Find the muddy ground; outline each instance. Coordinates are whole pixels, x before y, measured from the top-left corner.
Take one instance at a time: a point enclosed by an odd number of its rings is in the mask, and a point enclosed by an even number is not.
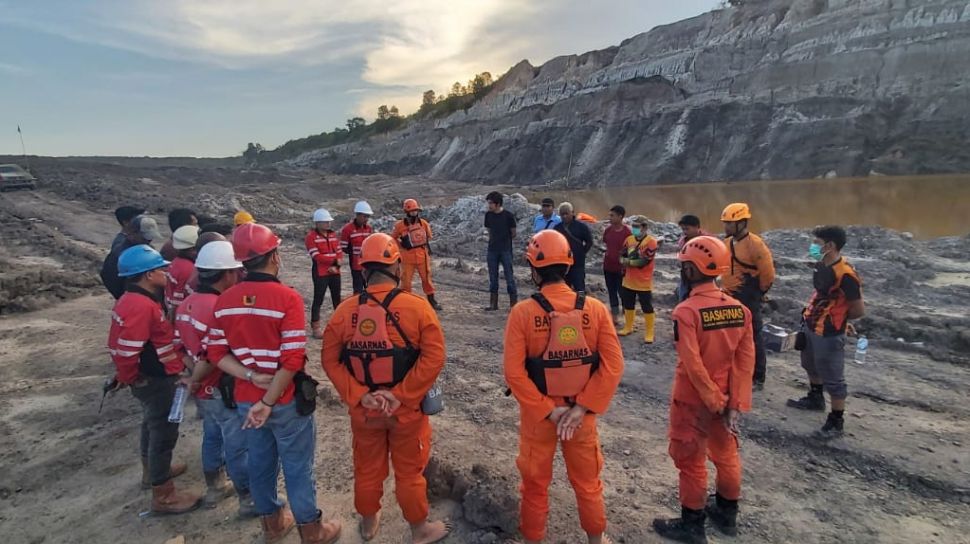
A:
[[[34,164],[42,180],[37,191],[0,194],[0,465],[0,528],[7,542],[162,542],[181,534],[187,542],[229,543],[258,541],[259,523],[234,520],[234,501],[176,518],[142,518],[150,493],[138,489],[138,405],[126,391],[109,398],[100,417],[97,412],[102,380],[112,372],[105,346],[111,300],[100,286],[96,271],[116,226],[109,210],[122,203],[141,202],[158,215],[180,203],[226,218],[240,205],[285,232],[283,279],[310,297],[309,264],[301,245],[304,217],[324,202],[344,215],[359,195],[389,212],[402,197],[417,196],[427,204],[451,205],[460,195],[483,195],[489,188],[412,179],[341,178],[304,171],[243,171],[205,166],[129,166],[50,160]],[[965,401],[970,382],[967,304],[970,300],[970,240],[961,237],[922,242],[880,229],[854,229],[847,253],[863,274],[870,315],[858,327],[873,339],[866,366],[847,364],[850,395],[845,438],[825,443],[810,437],[825,417],[786,409],[785,399],[803,394],[805,379],[794,353],[770,354],[767,386],[743,421],[744,497],[738,542],[970,542],[970,408]],[[501,542],[514,537],[517,513],[517,404],[503,395],[501,368],[503,315],[478,312],[487,297],[479,233],[458,219],[444,219],[436,271],[449,356],[443,380],[447,410],[434,418],[435,450],[429,477],[435,515],[450,517],[456,527],[448,542]],[[666,453],[667,400],[675,361],[669,321],[677,265],[668,245],[657,266],[658,341],[646,347],[636,334],[622,340],[627,366],[619,392],[600,426],[605,458],[604,478],[611,536],[625,543],[661,542],[649,526],[652,518],[677,511],[677,475]],[[345,524],[343,543],[359,542],[353,510],[349,424],[344,408],[333,397],[318,362],[319,342],[312,341],[310,371],[325,382],[317,412],[317,481],[320,506]],[[805,233],[778,231],[765,236],[775,250],[780,276],[772,296],[770,320],[790,327],[811,287],[803,256],[808,242]],[[549,542],[582,542],[573,496],[558,460],[549,520]],[[177,483],[201,491],[200,423],[188,417],[176,452],[191,468]],[[405,542],[404,527],[388,481],[381,543]],[[468,215],[452,207],[428,212],[438,219]],[[604,298],[594,264],[590,264],[592,292]],[[524,266],[517,269],[522,294],[528,293]],[[712,542],[732,541],[710,532]]]

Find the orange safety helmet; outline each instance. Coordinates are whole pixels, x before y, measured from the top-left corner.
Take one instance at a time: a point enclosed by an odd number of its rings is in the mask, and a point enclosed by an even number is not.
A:
[[[687,241],[679,253],[677,258],[681,262],[692,262],[704,276],[716,277],[726,273],[730,270],[730,252],[721,240],[712,236],[698,236]]]
[[[375,233],[368,236],[361,245],[360,262],[362,264],[374,263],[386,265],[390,265],[400,261],[401,257],[399,247],[392,237],[384,233]]]
[[[564,235],[557,231],[551,230],[544,230],[533,235],[529,242],[526,253],[526,258],[533,267],[542,268],[554,265],[565,265],[572,266],[574,262],[574,257],[568,242]]]
[[[246,223],[237,227],[232,233],[232,243],[236,260],[244,262],[262,256],[279,247],[281,240],[266,226],[254,223]]]
[[[752,217],[749,207],[746,203],[733,203],[725,207],[721,215],[721,221],[733,222],[748,219]]]
[[[414,211],[423,211],[419,204],[417,200],[413,199],[406,199],[403,204],[403,210],[407,213]]]

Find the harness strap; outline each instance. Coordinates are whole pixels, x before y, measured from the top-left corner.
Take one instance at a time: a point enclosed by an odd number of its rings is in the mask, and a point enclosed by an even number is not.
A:
[[[741,266],[745,268],[757,271],[758,267],[754,265],[744,262],[737,258],[735,251],[735,241],[732,236],[730,243],[730,249],[732,260],[732,272],[733,274],[734,262],[736,262]]]
[[[413,345],[401,327],[398,320],[390,310],[389,305],[394,298],[402,292],[398,289],[394,287],[388,294],[383,301],[379,301],[372,295],[365,290],[361,292],[360,298],[361,304],[366,304],[367,299],[375,300],[385,311],[389,319],[405,343],[407,348],[414,349]]]

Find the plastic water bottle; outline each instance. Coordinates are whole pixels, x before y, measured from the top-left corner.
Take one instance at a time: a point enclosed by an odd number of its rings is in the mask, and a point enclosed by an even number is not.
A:
[[[429,415],[434,415],[440,413],[444,408],[444,404],[441,387],[437,381],[426,394],[421,404],[421,409],[424,414]]]
[[[866,336],[860,336],[857,341],[856,346],[854,358],[854,363],[861,365],[866,365],[866,356],[868,348],[868,340]]]
[[[184,416],[184,410],[186,402],[188,398],[188,389],[186,385],[180,383],[176,388],[171,408],[168,417],[168,421],[172,423],[182,423]]]

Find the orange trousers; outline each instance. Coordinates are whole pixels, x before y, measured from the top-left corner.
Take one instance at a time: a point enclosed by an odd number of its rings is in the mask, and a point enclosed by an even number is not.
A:
[[[716,491],[727,500],[739,500],[741,490],[741,464],[737,439],[725,427],[720,416],[712,413],[702,406],[673,401],[670,408],[669,453],[679,471],[679,488],[681,504],[685,507],[695,510],[703,509],[707,501],[708,472],[706,462],[709,457],[716,469]]]
[[[553,459],[559,442],[554,423],[547,419],[537,423],[520,422],[520,451],[516,462],[522,478],[521,490],[520,531],[526,540],[542,540],[545,536],[548,511],[548,490],[553,474]],[[586,533],[596,536],[606,531],[606,515],[603,497],[603,486],[600,478],[603,462],[594,415],[588,413],[581,426],[571,440],[562,442],[562,450],[569,480],[576,496],[581,526]]]
[[[410,523],[418,523],[428,518],[429,508],[427,493],[427,484],[423,474],[430,457],[431,428],[428,415],[404,424],[388,419],[368,420],[362,410],[355,410],[351,416],[351,426],[353,438],[354,482],[354,501],[357,512],[364,516],[374,515],[380,510],[384,483],[389,473],[389,457],[394,466],[395,494],[404,518]]]
[[[407,292],[412,292],[412,282],[415,271],[419,274],[422,284],[422,288],[425,295],[431,295],[435,293],[435,288],[432,282],[431,275],[431,259],[426,249],[416,249],[414,250],[406,250],[402,257],[401,290]]]

